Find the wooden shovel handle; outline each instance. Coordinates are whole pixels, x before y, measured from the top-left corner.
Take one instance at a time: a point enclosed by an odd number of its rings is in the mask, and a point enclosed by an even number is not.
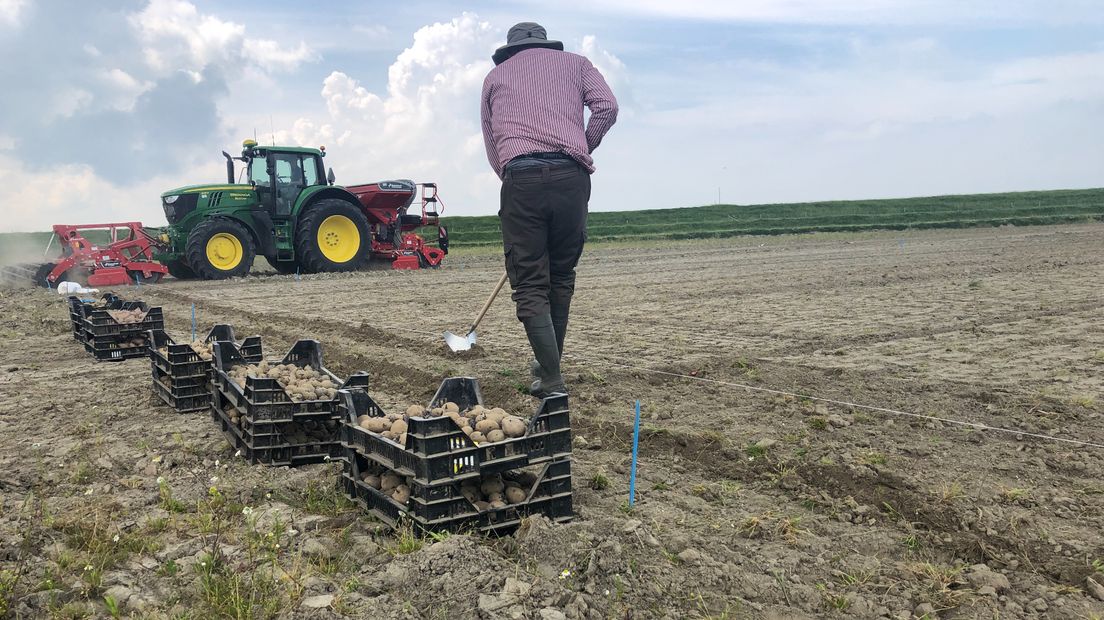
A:
[[[467,333],[470,334],[475,331],[478,325],[482,320],[503,286],[507,280],[508,274],[504,271],[501,277],[493,291],[485,303]]]

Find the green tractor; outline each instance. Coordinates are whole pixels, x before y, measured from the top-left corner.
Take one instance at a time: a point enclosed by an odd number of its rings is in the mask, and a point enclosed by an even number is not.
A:
[[[263,256],[279,273],[307,273],[357,270],[372,254],[403,245],[408,236],[400,233],[421,226],[439,223],[435,183],[422,184],[422,216],[405,214],[417,194],[418,184],[408,181],[388,181],[348,187],[335,186],[332,168],[327,174],[323,165],[324,149],[259,145],[253,140],[245,140],[240,158],[226,154],[227,184],[185,186],[161,194],[168,227],[148,231],[161,242],[155,258],[165,264],[172,276],[179,278],[221,279],[247,275],[257,255]],[[415,264],[436,267],[444,253],[423,243]],[[235,161],[243,162],[248,183],[235,183]]]

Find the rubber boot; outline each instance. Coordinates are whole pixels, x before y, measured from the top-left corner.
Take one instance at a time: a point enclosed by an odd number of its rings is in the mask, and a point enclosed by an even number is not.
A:
[[[553,303],[550,308],[551,318],[556,337],[559,352],[562,358],[567,327],[568,325],[568,316],[570,307],[570,303]]]
[[[546,313],[523,321],[526,333],[535,357],[540,367],[540,377],[531,388],[532,395],[542,398],[552,393],[567,392],[560,371],[560,353],[556,340],[555,332],[550,314]]]

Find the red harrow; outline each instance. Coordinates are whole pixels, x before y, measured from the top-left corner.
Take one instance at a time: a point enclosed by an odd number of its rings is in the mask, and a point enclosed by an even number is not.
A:
[[[56,237],[61,247],[61,255],[54,263],[7,265],[0,270],[0,280],[17,285],[31,284],[51,288],[63,281],[73,281],[93,287],[101,287],[137,283],[157,283],[167,272],[167,267],[152,259],[153,241],[138,222],[123,223],[68,225],[55,225],[48,250]],[[81,231],[95,231],[96,243],[85,236]]]

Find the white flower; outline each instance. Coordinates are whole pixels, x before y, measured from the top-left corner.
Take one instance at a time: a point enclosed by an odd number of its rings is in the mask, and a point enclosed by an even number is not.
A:
[[[331,459],[332,458],[328,455],[325,455],[324,458],[324,462],[329,462]]]
[[[271,493],[266,493],[265,496],[266,499],[271,499]]]
[[[214,463],[214,465],[216,468],[218,467],[220,463],[218,459],[216,459]]]
[[[253,514],[253,508],[248,506],[246,506],[242,508],[242,514],[247,516]]]
[[[165,482],[165,478],[161,476],[160,476],[156,479],[156,483],[159,485],[164,484]]]
[[[93,566],[91,565],[86,565],[84,568],[85,571],[89,571],[93,570]]]
[[[94,490],[94,487],[89,487],[84,494],[85,495],[87,496],[93,494]]]
[[[559,574],[560,579],[565,579],[571,575],[571,573],[569,569],[565,569]]]
[[[200,564],[201,567],[206,567],[207,563],[204,561],[203,560]]]
[[[242,454],[241,450],[240,449],[236,451],[234,456],[236,457],[240,457]]]
[[[39,449],[41,446],[41,444],[37,442],[35,443],[33,443],[31,447],[34,449]]]
[[[113,542],[117,543],[120,541],[120,537],[117,533],[113,538]]]

